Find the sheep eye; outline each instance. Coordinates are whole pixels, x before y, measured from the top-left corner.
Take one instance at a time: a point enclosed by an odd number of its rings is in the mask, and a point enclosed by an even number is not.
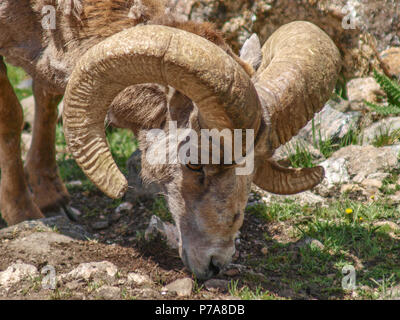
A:
[[[202,171],[203,167],[203,165],[199,164],[193,164],[189,163],[185,165],[188,166],[186,167],[193,171],[199,172]]]

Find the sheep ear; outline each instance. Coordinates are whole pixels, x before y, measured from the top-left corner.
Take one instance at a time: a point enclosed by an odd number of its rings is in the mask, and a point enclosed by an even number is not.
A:
[[[272,193],[285,195],[299,193],[311,189],[322,181],[324,177],[324,171],[323,167],[317,166],[319,167],[296,169],[283,167],[281,166],[271,159],[266,159],[258,168],[254,176],[253,181],[256,185],[265,190]]]
[[[257,70],[261,63],[262,59],[262,54],[260,41],[257,35],[253,34],[251,37],[246,40],[240,51],[240,58],[244,61],[251,65],[254,69],[255,70]]]

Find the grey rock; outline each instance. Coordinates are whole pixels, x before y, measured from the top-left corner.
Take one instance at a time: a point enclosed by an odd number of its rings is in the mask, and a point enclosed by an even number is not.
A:
[[[156,197],[156,195],[160,193],[160,189],[158,185],[154,183],[148,184],[144,184],[142,180],[140,175],[141,167],[141,152],[138,148],[131,156],[127,161],[128,175],[128,183],[129,187],[127,192],[125,196],[125,199],[130,202],[135,202],[136,200],[141,198],[146,199],[151,199]]]
[[[101,230],[105,229],[109,226],[109,222],[107,221],[97,221],[92,224],[92,228],[95,230]]]
[[[65,235],[74,239],[82,240],[86,240],[94,237],[81,226],[73,223],[70,220],[63,216],[54,216],[56,217],[45,218],[37,220],[29,221],[25,221],[19,224],[5,228],[0,230],[0,239],[6,239],[4,238],[12,239],[17,237],[21,233],[27,234],[37,232],[54,232],[55,229],[61,234]]]
[[[65,284],[65,287],[70,290],[73,291],[77,290],[81,285],[81,281],[80,283],[78,280],[74,280]]]
[[[336,161],[341,161],[345,160],[345,164],[348,172],[354,182],[360,183],[367,177],[372,174],[375,174],[379,172],[388,172],[399,167],[398,155],[400,150],[400,145],[382,147],[378,148],[371,146],[362,146],[352,145],[343,148],[335,152],[328,160],[332,163]]]
[[[95,291],[95,296],[99,297],[106,300],[117,300],[121,298],[121,292],[120,288],[112,286],[107,285],[103,285]]]
[[[325,247],[319,240],[307,237],[306,238],[301,240],[296,243],[296,245],[298,248],[302,248],[306,246],[315,247],[321,250],[323,250]]]
[[[371,144],[375,141],[377,137],[384,135],[388,135],[392,134],[396,131],[400,131],[400,117],[392,117],[390,118],[385,118],[379,121],[374,123],[368,127],[364,129],[362,133],[363,145]],[[396,135],[400,137],[400,132]]]
[[[184,279],[179,279],[167,285],[165,288],[169,293],[173,292],[177,294],[178,296],[183,297],[187,297],[191,295],[193,287],[193,283],[192,279],[188,278],[182,278]],[[165,291],[164,289],[163,287],[163,291]]]
[[[221,279],[209,279],[204,283],[204,287],[208,290],[214,290],[227,291],[229,287],[230,281]]]
[[[338,184],[346,183],[350,181],[350,177],[348,172],[346,160],[343,158],[330,158],[319,164],[324,168],[325,172],[325,177],[321,184],[324,188],[325,187],[329,189],[333,187]]]
[[[0,273],[0,289],[4,289],[7,291],[14,285],[19,283],[29,277],[33,278],[39,276],[38,269],[34,266],[29,264],[21,263],[15,263],[10,266],[4,271]]]
[[[56,250],[51,246],[56,243],[69,243],[75,240],[67,236],[60,234],[52,232],[37,232],[28,235],[24,237],[15,239],[9,242],[8,246],[17,252],[22,250],[31,254],[41,255],[45,255],[50,254]]]
[[[382,187],[383,184],[382,181],[381,181],[377,179],[367,179],[369,178],[362,180],[361,185],[366,188],[378,189]]]
[[[400,47],[391,47],[381,53],[382,61],[386,64],[390,74],[400,79]],[[397,41],[399,41],[399,39],[397,36]]]
[[[128,282],[139,286],[152,283],[152,281],[149,276],[133,272],[128,274]]]
[[[24,121],[25,125],[28,124],[31,130],[33,127],[34,118],[35,110],[35,103],[34,96],[30,96],[30,97],[25,98],[20,101],[21,105],[23,109]]]
[[[351,109],[354,110],[361,111],[366,109],[364,102],[364,100],[371,102],[377,102],[377,97],[384,94],[379,85],[374,78],[370,77],[364,78],[356,78],[349,81],[346,86],[347,90],[347,95],[351,104]]]
[[[330,102],[328,102],[321,111],[314,116],[314,131],[311,120],[297,135],[310,143],[319,142],[320,138],[324,140],[343,138],[350,130],[358,127],[358,124],[361,114],[357,112],[342,113],[334,109],[330,106]]]
[[[129,202],[123,202],[125,203],[121,203],[115,210],[115,213],[121,213],[123,211],[129,211],[133,209],[133,204]]]
[[[25,89],[29,89],[32,88],[32,84],[33,82],[32,78],[28,78],[24,80],[19,83],[16,87],[17,89],[21,89],[21,90]]]
[[[391,221],[384,220],[382,221],[377,221],[372,224],[375,226],[379,226],[379,227],[383,226],[387,226],[393,231],[400,231],[400,226],[397,224]]]
[[[23,132],[21,135],[21,151],[22,159],[25,160],[26,158],[27,152],[29,151],[31,144],[32,139],[32,135],[29,133]]]
[[[91,279],[106,279],[114,278],[118,271],[118,269],[115,265],[110,262],[106,261],[101,261],[103,262],[98,262],[82,263],[76,268],[71,271],[67,274],[62,275],[61,278],[67,280],[71,279],[74,280],[78,280],[82,279],[87,281]]]
[[[177,228],[173,224],[166,222],[162,221],[158,216],[153,215],[150,221],[148,226],[145,231],[145,239],[148,240],[152,237],[154,237],[159,234],[165,238],[168,244],[171,248],[176,249],[179,247],[179,234]]]
[[[331,98],[327,103],[330,107],[342,113],[348,112],[350,109],[350,102],[347,100],[343,99],[340,97],[334,97],[336,98]]]
[[[288,142],[277,149],[274,154],[273,157],[275,160],[288,159],[290,155],[297,153],[297,149],[303,150],[311,154],[312,158],[315,159],[324,159],[324,157],[320,150],[314,147],[312,143],[303,139],[303,138],[302,138],[298,136],[294,137]]]
[[[292,200],[300,204],[300,205],[311,204],[321,204],[325,202],[324,198],[318,195],[317,195],[310,191],[306,191],[293,195],[276,195],[267,193],[262,197],[262,201],[268,204],[268,203],[279,202],[283,202],[286,200]]]

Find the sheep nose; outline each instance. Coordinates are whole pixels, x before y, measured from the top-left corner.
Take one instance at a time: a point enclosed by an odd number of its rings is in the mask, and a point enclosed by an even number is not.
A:
[[[210,259],[209,270],[212,274],[212,276],[218,275],[220,273],[221,267],[216,264],[213,260],[213,258]]]

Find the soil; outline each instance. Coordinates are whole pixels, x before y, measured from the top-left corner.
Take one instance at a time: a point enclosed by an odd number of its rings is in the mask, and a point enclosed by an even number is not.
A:
[[[150,240],[144,240],[143,235],[153,213],[151,209],[153,200],[137,201],[132,210],[116,214],[114,202],[98,191],[73,192],[71,205],[81,211],[81,215],[76,223],[68,221],[66,226],[51,226],[56,232],[77,238],[71,242],[50,242],[51,250],[46,251],[43,244],[44,238],[40,240],[41,249],[27,250],[9,245],[15,239],[26,239],[33,232],[47,238],[47,233],[39,228],[19,228],[18,231],[1,234],[1,228],[6,227],[4,221],[0,225],[0,251],[2,255],[0,262],[0,270],[5,270],[14,263],[21,262],[34,265],[39,271],[48,264],[55,266],[57,275],[66,274],[82,263],[106,261],[113,263],[118,269],[119,277],[109,283],[128,293],[121,298],[150,299],[233,299],[227,287],[216,289],[207,289],[204,282],[195,279],[182,263],[177,250],[169,248],[164,240],[160,236]],[[268,290],[270,295],[275,298],[308,299],[315,298],[310,292],[304,291],[294,292],[279,281],[281,274],[277,272],[266,272],[261,266],[249,265],[265,256],[263,251],[277,241],[288,242],[295,240],[288,238],[286,230],[290,227],[282,222],[268,224],[247,213],[241,232],[240,239],[236,246],[237,251],[232,266],[227,272],[215,278],[225,280],[224,284],[237,282],[239,287],[244,285],[251,289]],[[4,295],[0,295],[0,299],[94,299],[98,298],[90,288],[90,283],[81,281],[73,290],[66,289],[66,283],[59,281],[56,290],[46,290],[28,281],[23,281],[14,286]],[[172,293],[166,293],[162,290],[164,286],[180,278],[192,278],[196,289],[187,297],[179,297]],[[149,276],[153,282],[150,287],[143,288],[126,284],[125,278],[130,271]],[[93,227],[100,221],[109,221],[108,227],[98,231]],[[271,240],[266,242],[265,233]],[[288,250],[296,250],[293,245]],[[322,294],[321,298],[328,298]]]

